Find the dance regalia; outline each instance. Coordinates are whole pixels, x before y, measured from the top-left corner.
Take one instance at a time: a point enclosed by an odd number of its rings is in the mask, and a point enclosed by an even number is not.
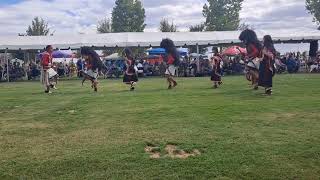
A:
[[[98,74],[99,74],[97,69],[94,70],[93,67],[92,62],[88,60],[86,60],[86,71],[85,69],[84,74],[90,78],[90,79],[95,80],[98,78]]]
[[[222,78],[221,71],[222,73],[221,68],[221,61],[222,61],[221,57],[217,56],[215,56],[213,57],[212,68],[211,81],[218,83],[221,83],[221,76]]]
[[[42,55],[41,64],[42,68],[41,69],[41,81],[47,91],[47,87],[54,86],[54,79],[57,75],[57,73],[52,67],[52,55],[50,53],[46,52],[45,51]]]
[[[260,64],[261,52],[258,47],[257,47],[253,44],[248,44],[247,47],[247,49],[249,61],[246,66],[246,76],[247,80],[252,82],[252,84],[254,87],[254,89],[258,89],[259,71]]]
[[[265,53],[264,54],[263,59],[260,63],[259,74],[259,86],[261,86],[267,88],[272,88],[272,79],[275,72],[274,63],[274,61],[275,53],[270,50],[266,48],[264,48]]]
[[[175,62],[175,58],[170,54],[171,55],[168,55],[164,58],[167,64],[167,68],[165,74],[165,75],[174,76],[175,76],[176,72]]]
[[[138,78],[137,73],[135,67],[134,60],[132,59],[128,59],[127,62],[127,68],[124,75],[123,82],[127,84],[130,84],[138,82]]]
[[[256,63],[260,61],[257,59],[261,58],[261,53],[258,48],[254,45],[253,44],[249,44],[247,47],[247,50],[249,59],[249,63],[251,62],[254,64],[247,64],[250,65],[248,66],[257,70],[259,69],[259,63]]]

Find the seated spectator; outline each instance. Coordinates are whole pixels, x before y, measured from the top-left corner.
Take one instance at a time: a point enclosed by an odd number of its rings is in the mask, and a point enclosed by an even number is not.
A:
[[[60,77],[63,77],[65,74],[65,68],[62,62],[60,62],[58,66],[57,72]]]
[[[159,64],[157,61],[153,67],[153,72],[155,76],[160,76],[160,69]]]
[[[0,65],[0,82],[2,80],[4,71],[3,67]]]
[[[293,54],[291,53],[288,58],[286,62],[288,72],[290,73],[294,73],[296,69],[297,63],[293,56]]]
[[[144,62],[140,61],[139,61],[137,65],[138,71],[138,75],[139,77],[143,77],[144,75],[144,68],[142,63]]]
[[[161,64],[159,66],[160,75],[163,76],[165,75],[166,67],[164,62],[161,62]]]
[[[71,61],[69,67],[69,75],[70,77],[74,77],[77,73],[77,68],[75,64],[74,65],[73,61]]]
[[[31,63],[29,66],[30,69],[28,70],[30,71],[28,75],[28,80],[33,80],[37,78],[39,76],[40,76],[41,73],[39,68],[38,67],[35,63]]]
[[[78,72],[77,70],[77,77],[82,77],[82,75],[81,71],[83,70],[83,63],[81,59],[78,59],[77,64],[76,62]]]
[[[297,73],[299,72],[300,68],[301,62],[299,58],[294,59],[296,60],[296,66],[294,72]]]

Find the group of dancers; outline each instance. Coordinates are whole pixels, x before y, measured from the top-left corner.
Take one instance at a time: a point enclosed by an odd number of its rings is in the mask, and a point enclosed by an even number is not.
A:
[[[266,35],[263,40],[263,44],[260,43],[256,34],[253,30],[246,29],[241,33],[239,39],[245,44],[247,51],[247,59],[249,60],[246,66],[246,76],[248,80],[252,82],[253,89],[257,90],[259,86],[265,87],[265,95],[272,95],[272,79],[275,73],[274,62],[276,53],[271,36]],[[83,76],[82,84],[88,79],[91,83],[92,88],[96,93],[98,90],[98,76],[100,71],[105,68],[98,54],[90,47],[81,47],[81,54],[85,61],[86,69],[81,72]],[[171,39],[163,39],[160,45],[160,47],[165,49],[166,53],[163,58],[167,65],[167,68],[165,74],[168,84],[168,89],[174,89],[178,84],[174,79],[177,67],[179,65],[180,59],[179,54],[174,43]],[[42,77],[41,79],[45,89],[45,93],[52,93],[51,89],[57,89],[57,74],[52,67],[52,57],[53,47],[49,44],[43,54],[41,62],[42,68]],[[129,48],[125,48],[122,54],[126,62],[126,68],[124,75],[123,82],[130,86],[130,91],[134,91],[138,82],[137,69],[135,66],[135,61],[133,53]],[[222,73],[221,64],[223,60],[217,49],[214,49],[213,57],[211,58],[212,70],[211,80],[215,89],[222,85]]]
[[[273,80],[273,76],[274,76],[276,72],[275,67],[275,62],[276,52],[272,38],[269,34],[263,37],[263,43],[261,44],[256,34],[253,30],[248,29],[243,31],[240,35],[239,39],[246,45],[247,53],[247,57],[249,61],[246,66],[246,71],[247,69],[246,75],[247,79],[252,82],[253,88],[254,90],[258,90],[259,86],[264,87],[266,95],[272,95]]]

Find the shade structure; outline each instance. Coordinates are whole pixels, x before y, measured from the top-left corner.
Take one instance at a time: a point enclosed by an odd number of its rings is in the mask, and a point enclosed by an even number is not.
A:
[[[122,60],[123,59],[120,55],[119,57],[119,53],[114,53],[110,55],[106,57],[105,56],[105,60]]]
[[[162,55],[166,54],[166,53],[165,49],[161,48],[153,48],[155,49],[151,49],[147,51],[149,54],[150,55]]]
[[[247,53],[246,49],[238,46],[232,46],[228,48],[223,51],[222,55],[229,56],[234,56],[238,55],[245,54]]]
[[[71,58],[75,55],[71,52],[68,52],[57,50],[53,52],[52,55],[53,58],[58,58],[56,59],[65,58]],[[41,54],[38,54],[38,58],[42,58],[43,53],[39,53]]]
[[[123,33],[90,34],[68,34],[49,36],[0,36],[0,50],[8,49],[13,50],[37,50],[42,49],[47,45],[52,45],[56,48],[65,49],[71,48],[72,49],[77,49],[84,46],[91,46],[103,48],[106,47],[159,47],[162,39],[169,38],[173,40],[176,46],[207,45],[233,44],[240,43],[238,38],[241,32],[239,31],[213,31],[211,32],[173,32],[169,33],[159,32],[145,32]],[[320,31],[318,30],[295,31],[290,29],[286,30],[277,30],[256,30],[257,35],[260,40],[262,40],[264,35],[271,35],[273,39],[276,43],[287,42],[308,42],[316,40],[320,40]]]
[[[187,56],[189,53],[189,49],[187,48],[179,48],[177,49],[181,56]]]
[[[58,50],[56,52],[55,50],[52,54],[52,57],[55,58],[72,58],[73,56],[73,54]]]
[[[150,49],[147,51],[149,54],[150,55],[164,55],[166,54],[166,50],[162,48],[153,48],[155,49]],[[181,56],[187,56],[189,52],[187,48],[178,48],[177,50]]]
[[[150,55],[146,57],[145,60],[147,60],[150,64],[154,64],[153,65],[157,63],[160,64],[163,62],[163,57],[160,55]]]

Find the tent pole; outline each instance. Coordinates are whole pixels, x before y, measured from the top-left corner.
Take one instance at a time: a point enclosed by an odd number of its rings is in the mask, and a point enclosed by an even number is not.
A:
[[[5,52],[5,60],[7,64],[7,82],[10,82],[10,78],[9,67],[9,58],[7,56],[8,47],[7,49],[6,47]]]
[[[25,51],[28,64],[27,64],[29,67],[30,62],[31,64],[30,59],[29,52],[27,50]],[[26,75],[28,78],[27,72]]]
[[[200,52],[198,43],[197,42],[196,47],[198,56],[197,57],[197,74],[200,74],[200,55],[199,57]]]

